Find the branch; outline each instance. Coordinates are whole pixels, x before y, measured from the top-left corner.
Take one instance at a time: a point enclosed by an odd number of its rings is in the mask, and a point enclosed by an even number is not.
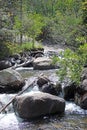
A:
[[[24,93],[22,92],[24,92],[31,86],[35,83],[35,80],[33,81],[29,84],[28,85],[27,87],[16,95],[3,107],[2,108],[0,111],[0,113],[4,111],[13,101],[16,97],[22,94]]]

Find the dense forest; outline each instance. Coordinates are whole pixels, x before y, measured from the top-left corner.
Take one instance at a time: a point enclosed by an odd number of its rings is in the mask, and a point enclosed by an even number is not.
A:
[[[71,67],[73,60],[72,61],[69,59],[77,59],[75,63],[76,65],[77,63],[79,64],[75,70],[79,67],[81,70],[81,68],[85,63],[86,65],[87,58],[86,60],[87,52],[87,44],[86,46],[87,40],[87,1],[85,0],[23,0],[0,0],[0,59],[2,59],[11,55],[17,52],[21,52],[25,49],[35,48],[35,41],[41,42],[54,45],[55,44],[66,45],[73,49],[76,53],[72,52],[69,50],[65,52],[65,56],[68,60],[66,61],[61,61],[64,65],[64,70],[66,70],[65,65],[66,67],[67,61],[69,61],[70,68]],[[63,71],[62,75],[66,75],[66,71]],[[54,56],[54,60],[56,59]],[[79,57],[80,54],[80,59]],[[80,62],[81,64],[78,63]],[[74,76],[76,79],[75,75]]]

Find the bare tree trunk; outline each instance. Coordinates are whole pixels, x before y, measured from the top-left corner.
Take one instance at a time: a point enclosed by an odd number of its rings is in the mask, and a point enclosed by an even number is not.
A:
[[[23,22],[22,24],[23,20],[23,13],[22,6],[23,2],[24,1],[20,0],[20,15],[21,25],[20,38],[20,44],[22,44],[23,40],[22,42],[23,38],[22,26]]]

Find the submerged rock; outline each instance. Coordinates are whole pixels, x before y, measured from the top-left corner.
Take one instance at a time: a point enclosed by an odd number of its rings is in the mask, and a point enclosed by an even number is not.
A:
[[[0,93],[9,92],[16,92],[22,89],[23,85],[24,85],[24,81],[21,75],[16,71],[12,69],[7,69],[0,71]]]
[[[23,95],[19,96],[15,99],[13,103],[14,109],[17,115],[18,113],[19,117],[26,119],[39,117],[42,116],[52,114],[59,113],[59,114],[64,112],[65,110],[65,103],[64,99],[60,98],[56,96],[51,95],[51,94],[40,92],[29,92],[31,93],[27,93]]]

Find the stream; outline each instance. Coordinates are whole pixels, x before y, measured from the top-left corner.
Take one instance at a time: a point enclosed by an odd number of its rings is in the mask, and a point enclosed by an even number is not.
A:
[[[66,101],[65,113],[62,115],[55,115],[45,116],[42,118],[31,120],[24,120],[16,116],[13,110],[12,105],[11,103],[1,115],[0,113],[0,130],[33,130],[87,130],[87,110],[84,110],[82,109],[78,106],[72,102],[68,102]],[[27,83],[31,80],[31,81],[33,80],[41,74],[45,74],[51,81],[56,82],[58,81],[58,78],[55,73],[56,71],[55,69],[49,70],[37,71],[39,70],[33,70],[33,68],[25,68],[21,67],[16,69],[26,80],[26,84]],[[3,105],[5,105],[8,101],[16,95],[14,94],[0,94],[0,100],[3,100]],[[39,91],[37,86],[28,91]],[[26,79],[29,78],[29,80]],[[46,49],[48,49],[47,47]]]
[[[80,107],[76,105],[72,102],[66,102],[66,104],[65,113],[62,115],[55,115],[48,117],[49,116],[42,117],[44,118],[34,120],[26,121],[16,116],[15,115],[13,112],[12,105],[8,106],[8,108],[6,110],[7,114],[4,113],[0,114],[0,130],[32,130],[87,130],[87,110],[84,110],[80,108]],[[40,71],[30,69],[26,68],[20,68],[16,70],[25,78],[30,77],[31,77],[30,80],[34,80],[36,77],[42,73],[48,76],[50,80],[57,81],[58,79],[58,78],[55,73],[56,70]],[[0,99],[3,99],[4,104],[5,104],[16,94],[0,94]],[[34,91],[38,91],[38,89],[36,86],[31,90]],[[32,76],[34,75],[35,77]],[[29,82],[28,80],[27,82]]]

